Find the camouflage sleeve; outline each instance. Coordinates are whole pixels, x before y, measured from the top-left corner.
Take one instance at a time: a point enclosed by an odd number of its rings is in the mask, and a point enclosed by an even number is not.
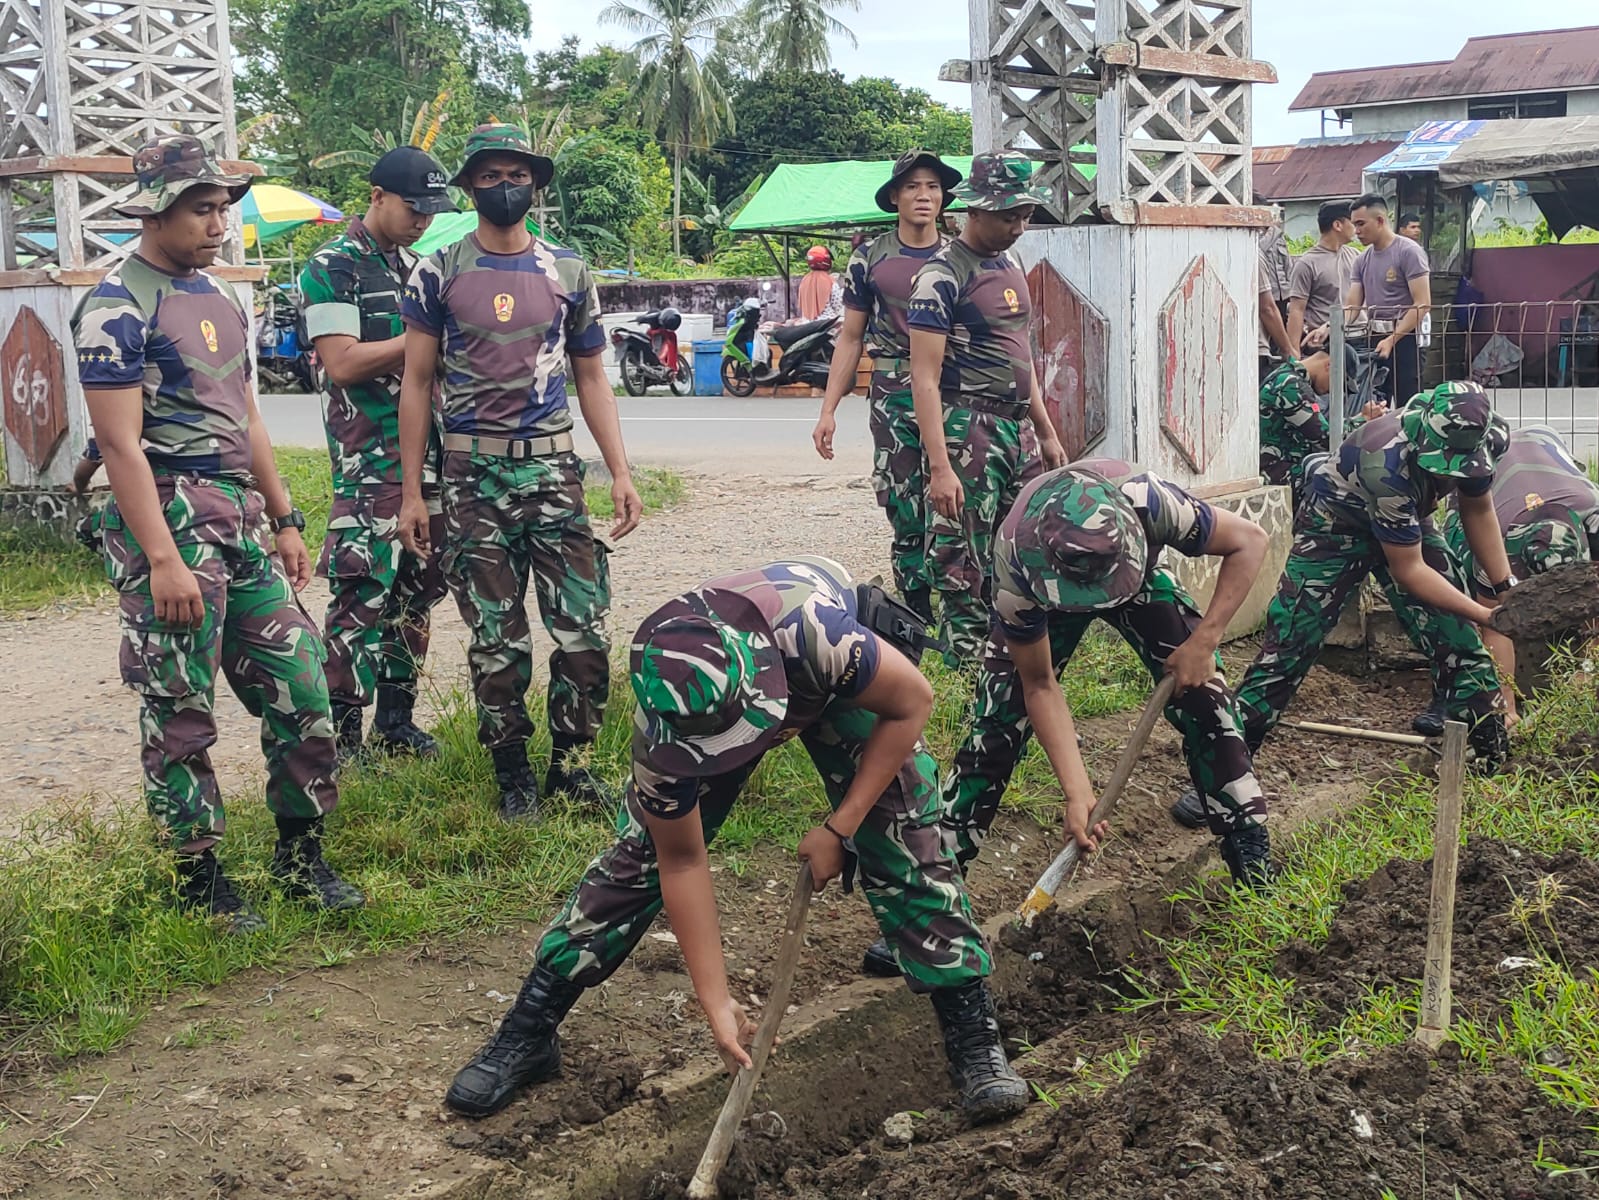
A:
[[[946,334],[953,328],[955,309],[959,294],[959,284],[954,271],[948,262],[940,258],[931,259],[919,269],[913,281],[908,309],[907,321],[910,328]]]
[[[442,257],[436,253],[420,259],[404,289],[401,308],[402,320],[407,328],[413,328],[436,337],[443,337],[445,322],[442,295]]]
[[[575,274],[574,285],[568,296],[569,305],[566,320],[566,350],[570,357],[590,357],[600,354],[606,346],[598,294],[589,266],[580,260]]]
[[[313,257],[302,271],[299,280],[301,303],[307,334],[314,341],[320,337],[336,335],[360,339],[361,321],[355,273],[349,257],[326,248]]]
[[[846,267],[842,301],[845,308],[854,311],[870,313],[874,307],[869,278],[869,264],[867,256],[867,243],[857,248],[852,254]]]
[[[876,635],[859,622],[854,591],[832,593],[822,590],[801,609],[794,655],[807,663],[818,684],[833,694],[847,698],[857,696],[871,684],[879,668],[881,647]],[[775,630],[780,646],[785,631]]]
[[[1421,516],[1417,497],[1408,477],[1401,468],[1401,447],[1389,446],[1377,451],[1362,452],[1357,481],[1365,494],[1372,533],[1379,542],[1392,545],[1417,545],[1422,539]]]
[[[1015,559],[1014,543],[1002,535],[994,544],[993,604],[996,616],[1008,639],[1023,644],[1030,644],[1045,636],[1048,630],[1048,612],[1031,593],[1023,581],[1023,573]]]
[[[1156,547],[1169,547],[1186,556],[1193,557],[1205,554],[1215,528],[1215,511],[1211,505],[1150,471],[1129,479],[1121,489],[1139,513]]]
[[[700,780],[690,778],[676,778],[662,775],[651,770],[643,764],[639,756],[634,755],[629,791],[645,811],[657,817],[668,819],[676,819],[689,815],[697,806]]]
[[[1459,493],[1463,496],[1476,497],[1487,494],[1492,490],[1493,476],[1464,479],[1460,481],[1458,488]]]
[[[114,274],[101,283],[86,299],[73,319],[72,328],[81,385],[89,389],[112,390],[141,384],[144,378],[147,317],[137,302]]]

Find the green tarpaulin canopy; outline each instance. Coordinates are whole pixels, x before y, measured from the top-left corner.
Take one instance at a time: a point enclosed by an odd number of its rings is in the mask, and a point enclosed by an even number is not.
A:
[[[411,248],[417,254],[426,255],[444,246],[458,242],[476,229],[478,221],[476,211],[469,210],[464,212],[448,212],[436,215],[425,233]],[[536,234],[541,233],[536,223],[530,217],[527,224],[530,231]],[[560,244],[553,239],[546,238],[552,244]]]
[[[892,174],[892,160],[878,161],[852,161],[778,166],[728,226],[732,231],[745,233],[800,234],[891,223],[895,217],[878,209],[873,198],[878,188]],[[944,160],[964,175],[970,170],[971,156],[948,156]],[[1072,148],[1074,153],[1093,154],[1094,146],[1084,144]],[[1090,163],[1078,167],[1090,179],[1097,169]],[[958,202],[951,211],[962,208]]]

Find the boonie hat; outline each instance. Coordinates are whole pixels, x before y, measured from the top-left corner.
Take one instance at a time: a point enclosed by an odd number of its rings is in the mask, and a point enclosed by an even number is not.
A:
[[[690,592],[663,605],[640,626],[630,652],[630,680],[636,699],[634,750],[650,769],[673,777],[704,777],[726,773],[749,762],[776,743],[788,706],[788,682],[770,625],[756,604],[741,594],[724,588]]]
[[[1512,562],[1525,562],[1534,573],[1542,573],[1563,565],[1591,562],[1590,535],[1583,518],[1568,506],[1557,502],[1547,502],[1530,511],[1519,521],[1504,531],[1506,552]]]
[[[1509,428],[1505,420],[1494,413],[1488,396],[1478,384],[1459,381],[1439,384],[1429,392],[1415,394],[1401,414],[1401,426],[1406,437],[1417,448],[1416,463],[1422,469],[1434,475],[1458,478],[1492,477],[1495,459],[1509,446]]]
[[[514,155],[527,159],[531,166],[534,190],[542,190],[554,177],[554,164],[550,158],[535,153],[525,133],[515,126],[507,124],[484,124],[475,128],[468,137],[461,166],[449,182],[455,186],[470,189],[469,174],[478,156],[493,153]]]
[[[996,558],[1003,552],[1012,568],[1020,572],[1033,595],[1047,607],[1068,611],[1090,611],[1114,607],[1136,595],[1144,587],[1150,560],[1148,539],[1139,516],[1121,489],[1100,473],[1078,466],[1065,466],[1045,476],[1021,502],[1024,510],[1005,519],[1000,539],[1011,544],[996,546]]]
[[[924,167],[933,170],[937,175],[943,189],[941,210],[949,207],[954,199],[953,190],[963,178],[960,172],[945,162],[937,154],[917,148],[907,151],[896,160],[889,180],[880,187],[875,194],[875,203],[881,210],[891,213],[898,212],[891,194],[913,170]]]
[[[1004,211],[1026,205],[1049,206],[1055,201],[1053,189],[1036,181],[1034,163],[1025,155],[1012,151],[979,155],[973,158],[970,173],[966,180],[952,189],[952,194],[969,208],[987,211]]]
[[[231,203],[240,200],[250,188],[253,180],[251,176],[225,174],[198,138],[191,135],[168,135],[148,141],[136,151],[132,161],[139,189],[127,202],[113,206],[120,215],[131,217],[155,216],[163,212],[187,190],[200,185],[218,186],[227,189]]]

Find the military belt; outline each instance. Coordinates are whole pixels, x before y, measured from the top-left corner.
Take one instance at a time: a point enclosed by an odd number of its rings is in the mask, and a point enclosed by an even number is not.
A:
[[[961,393],[947,393],[942,396],[942,403],[946,409],[957,408],[964,408],[970,411],[1018,421],[1028,417],[1030,410],[1030,403],[1012,400],[1002,400],[986,396]]]
[[[459,451],[509,458],[517,460],[547,457],[575,451],[575,442],[571,431],[538,438],[512,439],[456,434],[444,434],[441,442],[445,451]]]

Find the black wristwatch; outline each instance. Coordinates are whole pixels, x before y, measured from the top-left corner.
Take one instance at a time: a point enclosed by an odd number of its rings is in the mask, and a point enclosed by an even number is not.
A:
[[[289,513],[271,520],[271,526],[274,533],[278,533],[288,528],[303,532],[306,527],[306,519],[302,511],[297,508],[292,508]]]
[[[1498,584],[1483,584],[1479,579],[1477,587],[1480,594],[1492,597],[1498,597],[1508,592],[1520,582],[1512,573],[1505,580]]]

